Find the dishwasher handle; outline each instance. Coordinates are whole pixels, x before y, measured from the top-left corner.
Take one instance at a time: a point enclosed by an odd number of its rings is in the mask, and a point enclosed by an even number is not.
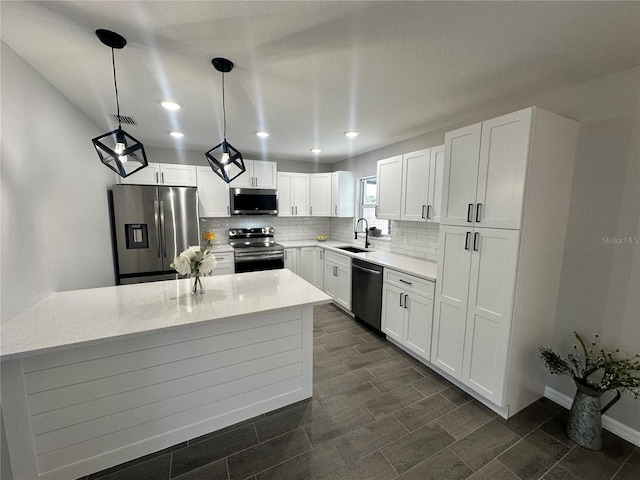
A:
[[[374,270],[365,268],[355,264],[351,266],[355,269],[356,269],[372,274],[380,276],[382,272]]]

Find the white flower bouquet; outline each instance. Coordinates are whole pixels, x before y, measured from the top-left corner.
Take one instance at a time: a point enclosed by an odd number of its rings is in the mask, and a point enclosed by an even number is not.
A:
[[[201,280],[201,275],[208,275],[212,273],[217,263],[214,256],[208,250],[207,245],[201,246],[191,246],[177,256],[174,260],[170,267],[176,270],[178,274],[184,276],[192,274],[195,276],[195,279],[192,291],[194,293],[203,292],[203,288]]]

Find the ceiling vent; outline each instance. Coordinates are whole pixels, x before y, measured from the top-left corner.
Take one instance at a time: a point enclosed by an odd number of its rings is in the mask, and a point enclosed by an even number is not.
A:
[[[119,120],[119,123],[129,125],[137,125],[137,123],[133,117],[120,115],[121,116],[119,116],[115,114],[111,114],[111,116],[117,123]]]

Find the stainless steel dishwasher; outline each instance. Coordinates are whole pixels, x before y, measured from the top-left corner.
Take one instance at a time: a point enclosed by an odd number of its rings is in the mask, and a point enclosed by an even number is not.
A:
[[[366,323],[378,331],[381,331],[382,288],[383,284],[383,267],[355,258],[352,261],[352,311],[357,319]]]

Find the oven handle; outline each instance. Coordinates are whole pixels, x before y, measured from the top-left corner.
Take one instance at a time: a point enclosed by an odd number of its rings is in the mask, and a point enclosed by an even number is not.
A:
[[[259,255],[245,256],[235,257],[235,263],[240,263],[252,261],[271,260],[283,260],[284,256],[281,254],[273,254],[271,255]]]

